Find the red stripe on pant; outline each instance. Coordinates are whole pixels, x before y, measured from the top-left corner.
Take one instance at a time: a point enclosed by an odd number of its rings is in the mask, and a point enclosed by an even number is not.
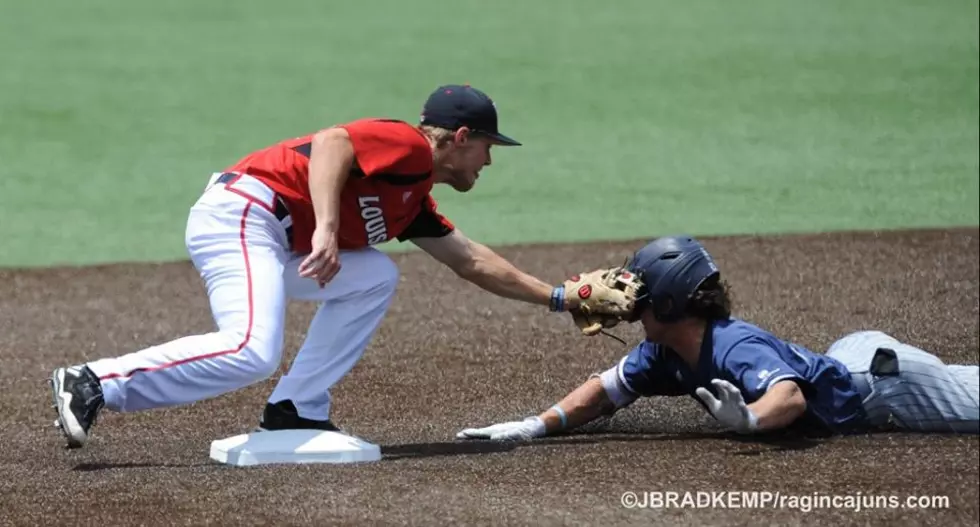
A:
[[[100,381],[118,378],[128,378],[136,373],[143,372],[156,371],[196,361],[239,352],[244,348],[250,339],[253,323],[253,289],[249,259],[245,234],[246,222],[253,200],[249,200],[244,209],[240,226],[240,237],[245,266],[247,285],[248,319],[246,332],[243,340],[237,347],[188,358],[152,367],[134,369],[125,373],[111,373],[99,378]]]

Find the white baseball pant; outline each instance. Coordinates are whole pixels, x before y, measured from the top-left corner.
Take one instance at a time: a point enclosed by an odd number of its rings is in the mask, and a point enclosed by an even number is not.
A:
[[[388,256],[372,248],[339,252],[341,270],[322,290],[315,281],[299,277],[297,269],[304,256],[289,252],[285,227],[273,214],[274,192],[258,180],[246,175],[230,184],[211,184],[189,212],[185,243],[193,263],[204,281],[217,331],[186,337],[116,358],[98,360],[87,364],[101,380],[107,409],[126,412],[180,405],[215,397],[271,377],[281,364],[287,298],[321,303],[296,358],[269,398],[271,403],[291,398],[302,418],[328,419],[330,408],[330,388],[346,375],[361,357],[390,305],[398,280],[398,268]]]

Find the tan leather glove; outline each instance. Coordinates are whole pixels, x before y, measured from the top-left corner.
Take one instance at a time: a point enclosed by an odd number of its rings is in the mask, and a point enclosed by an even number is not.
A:
[[[632,315],[635,305],[637,293],[642,284],[635,275],[620,267],[612,267],[575,275],[564,282],[565,296],[565,305],[572,316],[575,324],[585,335],[590,336],[600,333],[602,329],[612,328]]]

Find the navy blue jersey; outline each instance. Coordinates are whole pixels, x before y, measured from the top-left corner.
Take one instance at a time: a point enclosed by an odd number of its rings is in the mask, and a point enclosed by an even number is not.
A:
[[[865,419],[860,396],[852,384],[850,373],[842,363],[826,355],[814,353],[798,345],[786,342],[750,323],[735,318],[711,322],[706,329],[697,367],[693,372],[671,349],[645,341],[634,348],[618,365],[619,380],[629,392],[636,396],[664,395],[668,396],[689,395],[703,405],[695,393],[696,388],[703,387],[715,393],[709,381],[716,378],[727,380],[739,388],[746,402],[750,404],[762,397],[771,386],[780,381],[791,380],[799,385],[807,401],[806,413],[793,425],[808,431],[844,431],[863,426]]]

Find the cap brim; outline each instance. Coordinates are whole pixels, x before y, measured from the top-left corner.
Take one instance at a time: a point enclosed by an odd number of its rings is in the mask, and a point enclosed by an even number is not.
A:
[[[522,143],[515,140],[502,134],[497,133],[493,133],[479,132],[483,135],[493,140],[497,144],[503,146],[522,146]]]

